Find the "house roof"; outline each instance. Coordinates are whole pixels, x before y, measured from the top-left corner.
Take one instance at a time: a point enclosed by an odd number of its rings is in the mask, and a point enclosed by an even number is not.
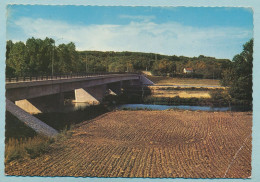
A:
[[[183,68],[187,71],[193,71],[193,68]]]

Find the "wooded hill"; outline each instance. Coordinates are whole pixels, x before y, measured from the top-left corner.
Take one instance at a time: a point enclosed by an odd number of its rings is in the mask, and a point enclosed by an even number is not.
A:
[[[76,51],[76,47],[74,43],[62,44],[55,46],[55,41],[50,38],[40,39],[30,38],[25,42],[19,42],[13,43],[11,40],[7,41],[6,50],[6,74],[8,77],[17,76],[43,74],[51,74],[53,70],[54,74],[82,72],[133,72],[145,70],[150,71],[155,75],[169,76],[188,77],[210,78],[221,79],[222,70],[228,67],[231,63],[231,61],[227,59],[217,59],[213,57],[207,57],[202,55],[193,58],[181,56],[170,56],[152,53],[132,52],[116,52],[110,51],[106,52],[96,51]],[[192,68],[194,72],[191,74],[183,74],[183,68]]]
[[[226,68],[231,64],[230,60],[226,59],[217,59],[212,57],[208,57],[201,55],[198,57],[193,57],[193,58],[181,56],[170,56],[152,53],[132,52],[115,52],[111,51],[107,52],[95,51],[78,51],[81,60],[86,63],[85,70],[90,72],[97,71],[104,72],[102,71],[113,72],[129,72],[140,71],[144,70],[151,71],[154,75],[169,76],[187,77],[212,78],[216,79],[221,78],[222,70]],[[191,74],[184,74],[183,71],[184,68],[192,68],[195,72]]]

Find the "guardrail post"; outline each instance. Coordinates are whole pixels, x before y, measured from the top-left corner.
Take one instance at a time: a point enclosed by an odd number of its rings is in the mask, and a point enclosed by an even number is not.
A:
[[[16,78],[16,82],[18,82],[18,75]]]

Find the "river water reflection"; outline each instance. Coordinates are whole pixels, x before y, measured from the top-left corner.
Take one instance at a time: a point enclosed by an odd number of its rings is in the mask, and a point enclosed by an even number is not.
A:
[[[231,109],[228,107],[218,107],[200,106],[196,106],[180,105],[176,106],[174,105],[170,106],[166,105],[155,105],[137,104],[126,104],[122,105],[116,107],[119,109],[141,109],[158,110],[176,109],[187,110],[191,110],[196,111],[194,110],[207,111],[228,111]]]
[[[115,108],[120,110],[127,109],[133,109],[131,110],[139,109],[158,110],[177,109],[184,110],[188,110],[197,111],[195,110],[204,111],[224,111],[222,112],[229,111],[247,111],[245,108],[236,106],[232,107],[218,107],[202,106],[198,106],[180,105],[161,105],[143,104],[125,104],[121,105],[117,105]],[[64,108],[64,112],[74,111],[76,110],[83,109],[91,105],[87,103],[71,103],[69,104],[65,104]]]
[[[79,102],[68,102],[70,103],[65,103],[63,108],[63,112],[67,112],[74,111],[86,108],[87,107],[91,105],[89,103]]]

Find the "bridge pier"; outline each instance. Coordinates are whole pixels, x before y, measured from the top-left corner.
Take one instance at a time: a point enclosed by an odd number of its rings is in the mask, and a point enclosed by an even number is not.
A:
[[[6,110],[13,114],[15,116],[21,121],[28,126],[38,133],[45,136],[50,137],[55,137],[58,133],[58,131],[53,128],[49,126],[43,122],[22,109],[9,100],[7,98],[6,100]]]
[[[62,93],[51,95],[39,97],[36,98],[26,99],[15,101],[15,104],[21,108],[25,111],[31,114],[43,113],[50,112],[61,112],[63,108],[64,104],[64,96],[65,95]]]
[[[77,89],[75,89],[75,96],[76,102],[83,102],[91,104],[99,104],[102,100],[106,93],[106,85],[104,84],[105,85],[100,85],[92,87],[83,88]]]
[[[110,94],[116,95],[120,95],[122,92],[123,81],[118,81],[120,82],[116,82],[108,84],[107,86],[108,90],[109,88]]]

